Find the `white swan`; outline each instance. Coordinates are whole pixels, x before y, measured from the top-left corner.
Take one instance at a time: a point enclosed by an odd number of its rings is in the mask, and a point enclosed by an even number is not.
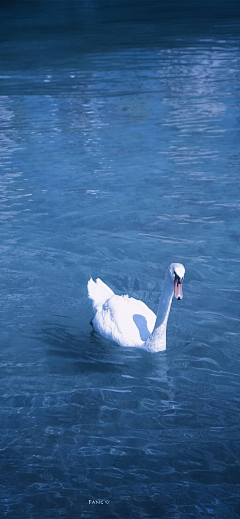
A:
[[[91,278],[88,282],[88,295],[92,302],[93,308],[95,315],[91,322],[95,330],[100,333],[103,337],[114,341],[122,346],[141,347],[150,351],[162,351],[166,349],[166,328],[172,300],[174,294],[177,299],[182,299],[182,283],[184,278],[185,270],[184,265],[177,263],[172,263],[169,267],[167,271],[159,304],[157,316],[141,301],[130,297],[127,295],[121,296],[115,295],[113,291],[104,283],[98,278],[95,283]]]

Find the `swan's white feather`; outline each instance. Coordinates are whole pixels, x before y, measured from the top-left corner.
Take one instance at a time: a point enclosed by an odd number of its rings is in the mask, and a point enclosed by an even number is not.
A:
[[[122,296],[115,295],[112,290],[99,279],[95,283],[91,278],[88,283],[88,290],[89,298],[92,299],[93,308],[96,312],[93,321],[94,329],[100,333],[104,337],[112,340],[123,346],[142,346],[152,332],[156,321],[156,315],[141,301],[133,298],[129,298],[128,295]]]
[[[92,305],[94,310],[97,311],[99,307],[101,307],[106,300],[114,294],[114,292],[100,279],[98,278],[95,283],[92,278],[88,281],[88,295],[89,297],[92,301]]]

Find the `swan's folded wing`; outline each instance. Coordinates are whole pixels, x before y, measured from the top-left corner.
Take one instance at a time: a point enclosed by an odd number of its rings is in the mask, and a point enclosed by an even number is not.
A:
[[[148,338],[154,326],[156,317],[152,311],[142,302],[126,296],[120,296],[114,295],[108,299],[97,312],[93,321],[94,328],[103,336],[114,341],[123,346],[142,346],[143,342]]]
[[[114,293],[106,284],[102,282],[102,280],[98,278],[95,283],[92,278],[88,281],[88,296],[92,301],[93,308],[95,311],[106,302],[106,300],[110,298]]]

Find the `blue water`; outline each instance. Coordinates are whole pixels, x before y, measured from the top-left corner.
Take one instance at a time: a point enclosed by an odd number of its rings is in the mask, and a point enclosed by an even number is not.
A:
[[[1,239],[0,246],[1,388],[0,399],[1,516],[10,519],[98,519],[186,519],[195,518],[234,519],[240,517],[240,347],[240,225],[239,170],[240,158],[240,51],[240,21],[237,2],[164,2],[152,1],[24,1],[0,2],[0,61]],[[184,300],[173,302],[167,329],[167,352],[152,354],[140,349],[123,348],[96,335],[89,323],[93,315],[86,288],[89,276],[102,278],[117,294],[128,294],[144,301],[156,313],[166,269],[173,260],[185,264]]]

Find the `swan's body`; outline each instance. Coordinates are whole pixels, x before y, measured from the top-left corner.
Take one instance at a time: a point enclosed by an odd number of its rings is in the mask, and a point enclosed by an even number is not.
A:
[[[92,323],[95,330],[99,332],[102,336],[115,342],[123,346],[138,347],[142,347],[151,351],[162,351],[166,349],[166,334],[167,322],[175,287],[175,294],[178,299],[182,298],[182,293],[180,289],[185,270],[181,264],[171,264],[166,275],[157,316],[142,301],[132,298],[127,295],[121,296],[116,295],[108,286],[99,279],[94,282],[91,278],[88,283],[88,293],[89,297],[92,301],[93,309],[95,313]]]

